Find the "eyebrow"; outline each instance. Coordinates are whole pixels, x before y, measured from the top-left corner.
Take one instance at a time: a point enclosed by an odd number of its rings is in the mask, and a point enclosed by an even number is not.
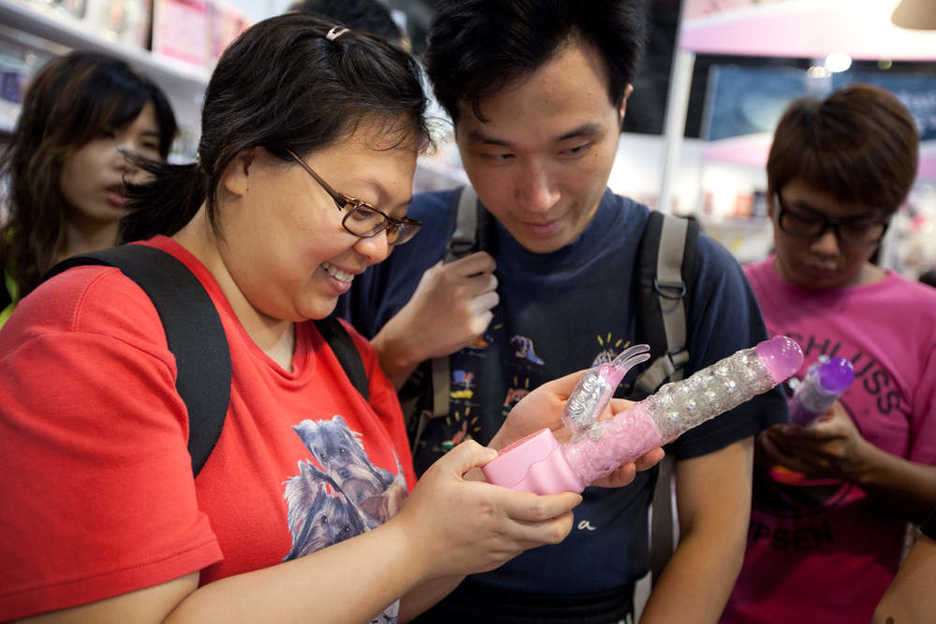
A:
[[[379,206],[383,202],[379,201],[383,198],[389,197],[389,193],[377,182],[369,180],[360,180],[360,183],[370,187],[377,192],[378,200],[376,204],[366,201],[357,196],[345,194],[346,197],[362,201],[389,214],[392,210],[403,207],[408,207],[411,203],[413,199],[412,195],[405,200],[400,202],[391,208],[389,209],[384,209]],[[344,194],[342,191],[336,189],[337,193]]]
[[[585,123],[580,126],[553,138],[552,142],[562,142],[578,138],[593,138],[599,135],[603,132],[599,125],[594,123]],[[471,130],[468,135],[469,142],[508,147],[512,144],[507,141],[489,136],[479,130]]]

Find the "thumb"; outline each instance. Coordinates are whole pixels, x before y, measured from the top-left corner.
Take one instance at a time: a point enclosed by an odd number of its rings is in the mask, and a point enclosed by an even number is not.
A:
[[[451,450],[438,460],[439,465],[444,462],[445,471],[456,473],[460,477],[473,468],[480,467],[488,463],[497,457],[497,451],[479,444],[473,440],[466,440]]]

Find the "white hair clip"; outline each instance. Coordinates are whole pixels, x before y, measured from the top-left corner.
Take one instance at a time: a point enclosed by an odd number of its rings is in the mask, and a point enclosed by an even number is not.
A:
[[[349,28],[336,26],[332,27],[326,35],[326,40],[333,41],[337,39],[342,35],[349,31]]]

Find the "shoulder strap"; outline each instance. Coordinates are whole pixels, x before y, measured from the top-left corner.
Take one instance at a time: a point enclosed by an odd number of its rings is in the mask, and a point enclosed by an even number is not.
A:
[[[190,427],[188,449],[191,456],[193,473],[197,476],[214,447],[223,427],[229,402],[232,369],[228,343],[216,308],[202,285],[184,264],[166,252],[145,245],[126,245],[70,258],[53,267],[45,279],[78,265],[103,265],[116,267],[139,285],[150,298],[162,321],[169,348],[175,357],[178,371],[176,388],[187,407]]]
[[[636,379],[635,387],[641,397],[653,394],[664,382],[681,379],[684,367],[688,363],[687,336],[688,285],[693,268],[698,227],[696,222],[653,211],[649,216],[638,254],[638,290],[639,330],[643,340],[647,341],[655,357]]]
[[[333,317],[326,318],[314,321],[317,328],[331,348],[352,384],[363,397],[365,401],[369,400],[369,385],[366,371],[360,353],[348,332],[337,318]]]
[[[428,375],[428,379],[423,381],[420,386],[429,397],[421,392],[419,396],[403,401],[405,414],[411,434],[411,447],[416,448],[429,421],[433,419],[445,416],[449,413],[450,403],[451,380],[449,356],[432,359],[428,364],[428,370],[419,369],[417,375]],[[452,201],[454,216],[444,258],[444,262],[450,262],[470,254],[479,248],[479,224],[483,219],[479,200],[475,191],[471,185],[467,184],[455,190]]]
[[[666,382],[681,379],[689,359],[687,335],[690,288],[695,269],[695,253],[698,235],[698,224],[694,221],[651,211],[638,254],[638,278],[639,326],[642,338],[647,341],[656,357],[639,376],[634,386],[641,398],[650,395]],[[672,485],[675,467],[674,457],[668,454],[658,466],[651,507],[650,561],[652,583],[656,581],[672,554],[678,537]]]
[[[478,237],[478,216],[479,210],[477,194],[472,186],[469,184],[456,189],[453,201],[455,208],[454,228],[450,236],[444,261],[448,262],[470,254],[476,249]]]

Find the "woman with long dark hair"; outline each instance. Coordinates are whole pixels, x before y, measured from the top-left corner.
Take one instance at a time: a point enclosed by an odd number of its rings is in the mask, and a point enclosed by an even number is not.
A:
[[[74,254],[109,247],[116,243],[119,219],[127,214],[126,181],[139,180],[139,171],[129,160],[136,157],[165,161],[178,128],[169,101],[159,87],[120,60],[98,53],[76,51],[51,60],[34,78],[25,95],[20,116],[2,161],[2,172],[8,176],[9,192],[8,202],[9,216],[0,232],[0,265],[6,270],[6,299],[0,307],[0,327],[12,311],[15,302],[29,294],[39,283],[44,273],[57,261]]]

